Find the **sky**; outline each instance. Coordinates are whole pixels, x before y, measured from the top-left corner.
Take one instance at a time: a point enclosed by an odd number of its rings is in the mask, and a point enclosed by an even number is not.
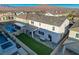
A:
[[[49,4],[49,6],[56,6],[61,7],[72,8],[79,8],[79,4]]]
[[[60,7],[73,8],[79,8],[79,4],[47,4],[50,6],[56,6]],[[12,7],[25,6],[29,6],[27,7],[32,6],[40,6],[42,4],[0,4],[0,6],[5,6]]]

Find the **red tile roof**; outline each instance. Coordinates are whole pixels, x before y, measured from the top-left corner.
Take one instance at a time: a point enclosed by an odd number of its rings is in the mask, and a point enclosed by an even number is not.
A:
[[[67,11],[67,8],[57,7],[44,5],[39,6],[29,7],[13,7],[15,8],[9,7],[0,7],[0,11],[9,11],[13,12],[20,11],[39,11],[46,12],[50,10],[51,10],[51,14],[52,13],[58,14],[56,13],[60,14],[63,13]],[[57,12],[58,13],[55,12],[56,10]],[[54,12],[53,13],[53,11],[54,11]],[[61,11],[61,12],[60,13],[60,11]]]

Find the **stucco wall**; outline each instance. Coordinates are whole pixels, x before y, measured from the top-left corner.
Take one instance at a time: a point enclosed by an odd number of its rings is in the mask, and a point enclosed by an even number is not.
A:
[[[19,18],[17,17],[16,16],[14,20],[25,23],[28,23],[28,20]]]
[[[29,23],[31,25],[41,28],[54,32],[59,33],[64,33],[65,32],[65,28],[68,24],[69,26],[69,20],[67,18],[60,27],[53,25],[42,23],[35,21],[31,20],[27,20],[15,17],[15,20],[18,21],[25,23]],[[31,24],[31,21],[35,22],[33,23],[35,24]],[[54,26],[55,28],[55,30],[51,30],[53,29]],[[39,25],[40,24],[42,25]]]
[[[65,33],[65,29],[66,31],[65,26],[66,28],[69,24],[69,20],[67,18],[60,27],[60,31],[59,29],[60,33]]]
[[[70,30],[69,37],[74,38],[79,40],[79,38],[76,37],[76,33],[78,33],[78,32]]]
[[[59,31],[59,27],[52,25],[47,24],[34,21],[33,20],[34,24],[31,24],[31,20],[29,20],[29,24],[40,28],[48,30],[52,32],[61,33]],[[55,30],[53,30],[53,27],[55,27]],[[39,25],[40,24],[42,25]]]
[[[5,20],[2,18],[6,16],[1,16],[0,19],[1,19],[0,22],[4,22],[13,21],[15,21],[10,19]]]
[[[50,42],[57,43],[61,40],[61,34],[59,33],[51,32],[47,30],[43,29],[39,29],[34,33],[36,34],[41,38],[39,39],[46,40],[50,40],[48,36],[49,33],[52,37],[52,41]],[[38,30],[39,31],[45,32],[44,33],[44,35],[39,34]]]

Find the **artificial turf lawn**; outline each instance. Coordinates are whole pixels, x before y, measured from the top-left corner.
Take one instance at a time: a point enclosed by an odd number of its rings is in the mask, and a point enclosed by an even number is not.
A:
[[[37,53],[37,54],[42,55],[47,55],[51,53],[52,51],[52,49],[38,42],[32,38],[27,35],[23,33],[18,36],[15,36],[26,45],[31,49]]]

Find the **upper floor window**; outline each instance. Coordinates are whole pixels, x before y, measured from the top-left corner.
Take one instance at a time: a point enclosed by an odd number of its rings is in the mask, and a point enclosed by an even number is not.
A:
[[[52,30],[55,30],[55,27],[52,27]]]
[[[39,23],[39,26],[41,26],[41,23]]]
[[[76,37],[79,38],[79,33],[78,34],[77,32]]]
[[[9,16],[8,19],[11,19]]]
[[[14,19],[14,17],[11,17],[11,19]]]
[[[31,21],[31,24],[34,24],[34,21]]]

